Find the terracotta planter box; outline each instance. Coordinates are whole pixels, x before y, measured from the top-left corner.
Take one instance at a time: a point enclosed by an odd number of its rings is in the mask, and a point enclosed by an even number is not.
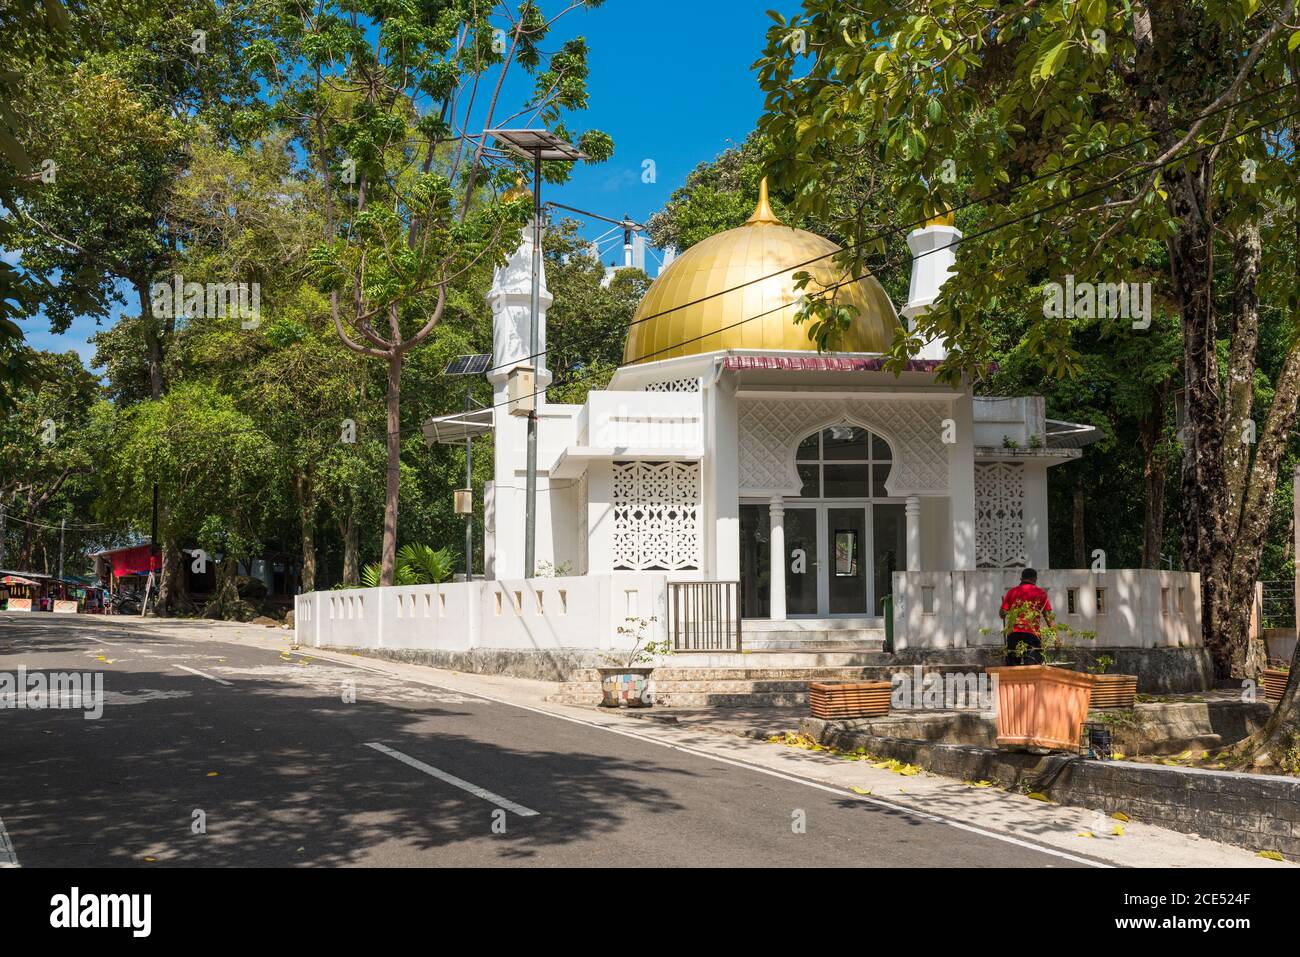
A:
[[[1288,671],[1275,668],[1266,668],[1263,672],[1263,684],[1265,699],[1273,701],[1280,701],[1289,681],[1290,675]]]
[[[614,667],[597,669],[600,676],[602,699],[601,706],[634,708],[649,707],[653,705],[653,700],[649,690],[649,681],[654,667]]]
[[[985,670],[997,678],[997,744],[1004,747],[1033,747],[1057,750],[1078,750],[1082,725],[1089,710],[1095,676],[1046,665],[990,667]]]
[[[879,716],[889,713],[892,684],[889,680],[868,682],[813,682],[808,685],[812,717],[829,720],[834,719]]]
[[[1134,707],[1137,688],[1137,676],[1121,674],[1095,674],[1090,705],[1092,709],[1120,708],[1129,709]]]

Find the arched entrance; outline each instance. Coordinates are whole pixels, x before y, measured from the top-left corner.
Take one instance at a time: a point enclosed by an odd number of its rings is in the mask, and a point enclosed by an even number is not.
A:
[[[892,590],[892,572],[906,567],[907,529],[906,500],[888,495],[886,484],[895,459],[889,443],[880,436],[858,426],[843,423],[813,432],[800,442],[794,460],[801,483],[799,495],[778,497],[766,503],[750,502],[741,504],[742,615],[749,618],[876,618],[882,615],[884,598]]]

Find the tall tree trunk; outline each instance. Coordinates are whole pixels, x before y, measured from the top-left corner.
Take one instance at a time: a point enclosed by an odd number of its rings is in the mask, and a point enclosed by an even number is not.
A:
[[[161,563],[155,609],[158,614],[173,614],[179,610],[187,595],[184,570],[182,566],[183,555],[177,543],[168,537],[164,537],[161,553]]]
[[[1085,539],[1085,498],[1084,491],[1080,483],[1080,478],[1076,473],[1072,499],[1072,531],[1074,562],[1076,568],[1084,569],[1088,567]]]
[[[202,611],[202,618],[227,619],[237,610],[239,599],[237,581],[237,573],[238,561],[233,554],[227,553],[217,566],[215,591],[208,604]]]
[[[1160,447],[1163,439],[1167,409],[1168,385],[1163,385],[1152,390],[1150,409],[1139,425],[1140,440],[1143,457],[1144,496],[1143,549],[1141,567],[1149,569],[1160,569],[1164,534],[1165,495],[1168,469]]]
[[[301,562],[300,589],[302,593],[307,593],[315,590],[316,574],[315,523],[315,495],[312,480],[309,474],[301,473],[295,477],[295,490],[299,511],[301,534]]]
[[[400,383],[402,364],[402,354],[395,347],[388,359],[387,402],[387,475],[381,562],[381,586],[392,586],[395,575],[395,563],[399,489],[400,485]]]
[[[351,506],[345,518],[340,521],[340,530],[344,545],[343,576],[343,584],[350,587],[354,587],[360,583],[359,558],[359,530],[355,515],[355,508]]]
[[[164,392],[162,344],[156,324],[156,318],[153,314],[147,279],[134,280],[141,311],[141,325],[146,347],[146,358],[149,373],[151,397],[156,400],[161,398]]]

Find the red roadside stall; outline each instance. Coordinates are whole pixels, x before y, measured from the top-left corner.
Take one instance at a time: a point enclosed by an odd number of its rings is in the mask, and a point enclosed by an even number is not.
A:
[[[115,596],[127,596],[143,601],[148,575],[161,572],[161,554],[155,545],[144,544],[99,552],[91,556],[95,562],[95,577],[101,581],[107,581],[109,592],[109,609]]]

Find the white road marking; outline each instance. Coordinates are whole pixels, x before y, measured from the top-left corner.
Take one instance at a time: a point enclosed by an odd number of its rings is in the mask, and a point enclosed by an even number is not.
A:
[[[2,820],[0,820],[0,869],[7,868],[16,868],[20,867],[17,856]]]
[[[86,637],[90,640],[105,645],[112,647],[119,647],[119,645],[115,643],[110,642],[87,635]]]
[[[230,687],[233,683],[229,681],[183,665],[177,664],[173,664],[176,668]]]
[[[539,812],[525,807],[480,787],[377,742],[368,742],[365,746],[392,757],[437,779],[463,790],[523,817],[537,816]]]
[[[912,816],[1080,864],[1098,868],[1114,868],[1112,864],[1078,856],[1046,846],[925,811],[903,804],[880,799],[767,768],[753,763],[719,756],[703,750],[660,740],[625,730],[486,695],[480,695],[486,699],[513,707],[626,737],[763,774],[830,793],[843,798],[848,798],[908,814]]]

